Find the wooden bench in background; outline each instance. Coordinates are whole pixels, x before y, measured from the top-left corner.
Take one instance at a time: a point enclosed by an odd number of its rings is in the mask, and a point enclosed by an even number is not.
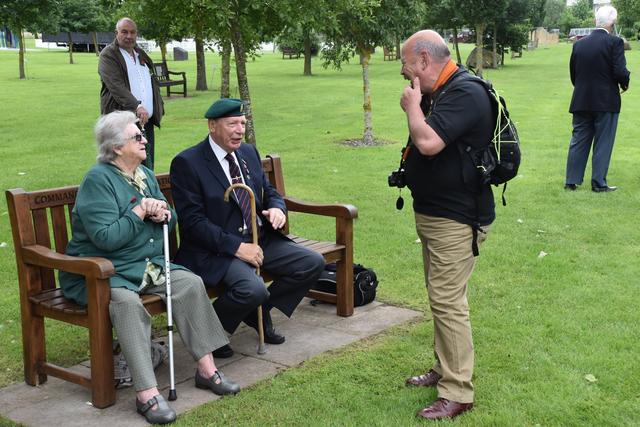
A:
[[[383,47],[383,61],[388,61],[386,60],[395,61],[396,59],[396,53],[394,48],[391,48]]]
[[[285,55],[287,55],[291,60],[295,55],[296,59],[299,59],[301,54],[300,53],[297,49],[284,46],[281,46],[280,48],[282,52],[282,59],[285,59]]]
[[[174,93],[181,94],[185,97],[187,96],[187,87],[186,72],[176,72],[168,70],[167,63],[163,61],[154,65],[154,69],[157,79],[159,87],[167,87],[167,96],[171,97],[171,87],[176,86],[182,86],[182,91],[173,90]],[[181,76],[181,78],[174,79],[170,76]]]
[[[7,190],[6,195],[14,242],[19,284],[23,346],[24,374],[26,383],[32,385],[45,383],[49,375],[90,388],[92,404],[98,408],[105,408],[116,402],[112,353],[112,327],[109,315],[110,288],[109,279],[116,271],[108,259],[93,257],[72,257],[64,254],[69,238],[70,218],[78,189],[78,186],[59,188],[29,192],[19,189]],[[299,212],[335,218],[336,239],[331,242],[315,241],[288,234],[293,240],[322,254],[327,262],[337,262],[337,295],[310,290],[308,297],[337,304],[337,314],[345,317],[353,315],[353,221],[357,216],[357,209],[351,205],[327,205],[306,203],[286,196],[281,161],[278,156],[269,156],[261,161],[269,179],[285,199],[289,212]],[[45,317],[88,328],[91,370],[89,376],[46,361]],[[88,306],[81,306],[65,298],[57,287],[55,270],[63,270],[85,276],[88,290]],[[160,297],[146,294],[142,300],[150,314],[165,313],[165,307]],[[168,174],[159,174],[157,178],[168,201],[173,202]],[[172,253],[177,249],[177,234],[174,229],[170,236]],[[215,293],[208,289],[209,297],[215,297]],[[266,281],[271,279],[263,274]]]

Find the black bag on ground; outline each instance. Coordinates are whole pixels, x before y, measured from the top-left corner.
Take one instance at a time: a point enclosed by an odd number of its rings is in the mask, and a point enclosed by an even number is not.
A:
[[[359,264],[353,264],[354,290],[354,307],[365,305],[371,302],[375,299],[378,282],[377,277],[374,271]],[[336,272],[336,263],[331,263],[326,265],[317,282],[312,289],[333,294],[337,293]]]

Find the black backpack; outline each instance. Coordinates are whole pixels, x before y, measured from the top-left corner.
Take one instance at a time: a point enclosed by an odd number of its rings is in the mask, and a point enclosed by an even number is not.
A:
[[[359,264],[353,264],[354,288],[354,307],[365,305],[371,302],[375,299],[378,282],[376,274],[373,270],[365,267]],[[312,285],[312,289],[332,294],[336,294],[337,290],[336,275],[336,263],[328,263],[326,266],[316,284]]]
[[[486,148],[480,149],[475,149],[469,146],[459,145],[463,159],[467,156],[471,161],[479,178],[479,184],[484,185],[488,183],[497,186],[503,184],[502,197],[502,204],[506,206],[505,194],[507,182],[516,177],[521,160],[520,142],[515,125],[510,118],[504,98],[493,87],[491,83],[466,72],[465,78],[481,84],[489,96],[495,121],[495,126],[492,140]]]

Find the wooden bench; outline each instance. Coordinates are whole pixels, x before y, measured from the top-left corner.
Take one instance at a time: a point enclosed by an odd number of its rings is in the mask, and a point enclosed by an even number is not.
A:
[[[391,48],[383,47],[383,61],[388,61],[386,60],[395,61],[396,59],[396,53],[394,48]]]
[[[159,87],[167,87],[167,97],[171,97],[171,86],[182,86],[182,91],[172,91],[175,93],[182,94],[185,98],[187,95],[187,87],[186,72],[176,72],[168,70],[167,63],[163,61],[154,65],[154,69],[155,73],[158,83]],[[171,76],[181,76],[181,79],[172,79]]]
[[[280,48],[282,52],[282,59],[285,59],[285,55],[289,55],[288,56],[291,60],[294,55],[298,60],[300,57],[300,53],[297,49],[289,47],[283,46],[280,47]]]
[[[112,351],[112,327],[109,315],[110,290],[109,279],[116,271],[108,259],[93,257],[72,257],[64,254],[69,239],[70,219],[78,188],[78,186],[59,188],[29,192],[19,189],[7,190],[6,195],[15,249],[19,283],[25,383],[35,386],[46,382],[48,374],[90,388],[92,405],[101,409],[116,403]],[[288,234],[293,240],[322,254],[327,262],[336,262],[338,267],[337,295],[310,290],[308,297],[337,304],[337,315],[346,317],[353,315],[353,221],[357,216],[357,209],[351,205],[327,205],[306,203],[286,196],[281,161],[278,156],[269,156],[261,161],[270,181],[284,197],[289,211],[320,215],[335,218],[336,239],[331,242],[315,241]],[[90,376],[57,365],[47,361],[45,333],[45,317],[84,327],[89,329]],[[81,306],[65,298],[57,286],[55,270],[63,270],[86,276],[88,305]],[[165,312],[165,305],[157,295],[144,295],[142,300],[151,315]],[[168,201],[173,203],[168,173],[156,176]],[[169,235],[172,252],[177,248],[177,234],[175,230]],[[215,297],[215,293],[209,289],[209,297]],[[271,279],[263,274],[266,281]]]

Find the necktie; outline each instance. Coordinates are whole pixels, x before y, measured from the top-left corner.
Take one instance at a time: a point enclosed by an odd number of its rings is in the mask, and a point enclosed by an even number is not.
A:
[[[248,231],[251,232],[251,215],[250,198],[248,192],[243,189],[234,189],[235,196],[241,209],[242,215]],[[224,157],[229,163],[229,169],[233,184],[239,183],[243,183],[239,167],[233,156],[229,153]]]

